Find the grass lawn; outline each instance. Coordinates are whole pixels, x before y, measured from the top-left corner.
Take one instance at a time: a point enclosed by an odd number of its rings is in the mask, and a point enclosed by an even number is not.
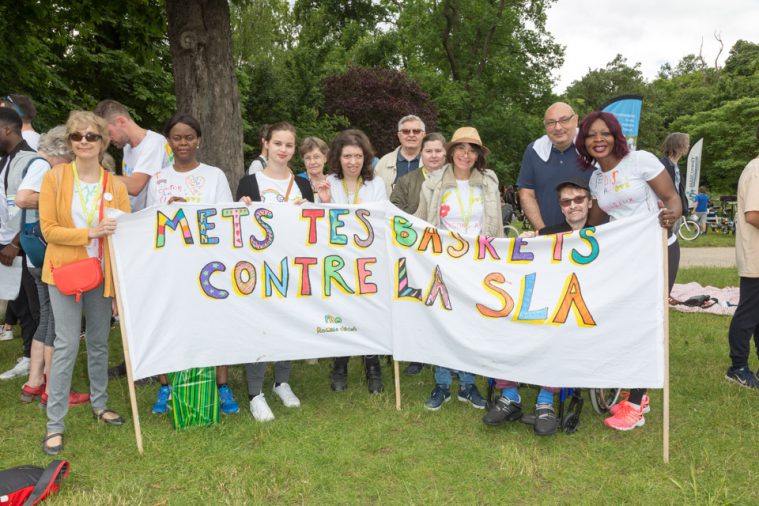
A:
[[[135,450],[126,379],[109,383],[110,407],[129,417],[128,425],[118,428],[95,424],[88,407],[73,407],[66,418],[66,448],[62,456],[72,462],[72,470],[60,493],[44,504],[290,504],[294,503],[329,504],[759,504],[759,467],[755,463],[759,443],[758,394],[727,383],[723,378],[729,360],[726,339],[729,317],[671,312],[671,464],[663,465],[661,452],[662,430],[661,391],[652,391],[651,412],[644,427],[628,433],[609,431],[587,401],[578,433],[544,438],[533,436],[531,428],[518,422],[497,428],[485,427],[480,420],[484,413],[454,400],[437,412],[424,411],[422,403],[434,385],[429,367],[418,377],[402,377],[404,410],[396,412],[390,368],[385,367],[386,392],[378,396],[368,395],[357,359],[350,362],[349,391],[338,395],[329,391],[327,359],[314,366],[296,362],[290,383],[303,402],[302,409],[288,410],[272,398],[270,403],[277,419],[269,424],[255,423],[247,409],[242,367],[231,368],[230,384],[241,402],[241,414],[223,417],[218,426],[175,433],[168,419],[149,414],[156,386],[137,387],[145,450],[143,457]],[[39,449],[47,418],[36,404],[24,405],[16,398],[24,379],[0,382],[3,408],[0,412],[0,469],[27,463],[43,465],[51,460]],[[678,281],[710,279],[705,284],[724,286],[737,284],[734,269],[683,269]],[[10,368],[20,351],[20,339],[0,343],[0,369]],[[76,390],[86,390],[86,365],[82,353],[73,379]],[[113,331],[111,364],[118,363],[121,349],[118,331]],[[533,403],[536,390],[522,390],[526,407]],[[268,398],[271,381],[268,377],[265,388]]]
[[[679,243],[681,247],[728,247],[735,248],[735,234],[721,234],[711,231],[710,231],[705,235],[701,235],[694,240],[690,241],[680,240]]]

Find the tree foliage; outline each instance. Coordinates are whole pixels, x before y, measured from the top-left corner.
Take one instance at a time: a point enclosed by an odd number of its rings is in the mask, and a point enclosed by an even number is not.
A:
[[[71,109],[91,109],[102,98],[112,98],[122,102],[133,110],[138,121],[151,128],[159,128],[174,110],[173,81],[163,5],[159,0],[139,0],[128,2],[66,2],[53,0],[48,2],[16,2],[4,1],[0,3],[0,31],[4,40],[0,45],[0,57],[4,63],[4,70],[0,75],[0,91],[7,93],[21,93],[32,97],[38,108],[37,130],[44,130],[64,121]]]
[[[437,123],[437,112],[429,97],[418,84],[403,73],[393,69],[377,69],[353,67],[342,74],[326,78],[324,83],[325,111],[330,114],[346,116],[352,126],[364,130],[370,138],[379,157],[398,146],[397,121],[411,112],[423,118],[428,132],[436,131]]]

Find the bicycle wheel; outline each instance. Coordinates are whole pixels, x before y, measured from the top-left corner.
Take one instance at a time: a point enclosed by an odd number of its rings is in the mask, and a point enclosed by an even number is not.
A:
[[[684,219],[681,223],[678,229],[678,234],[683,240],[687,241],[691,241],[697,238],[700,234],[700,228],[697,222],[688,219]]]
[[[604,414],[608,411],[610,407],[616,403],[620,395],[621,389],[598,389],[590,388],[589,392],[591,403],[595,412],[599,414]]]
[[[519,236],[519,231],[514,227],[510,225],[504,225],[504,236],[507,238],[515,238]]]

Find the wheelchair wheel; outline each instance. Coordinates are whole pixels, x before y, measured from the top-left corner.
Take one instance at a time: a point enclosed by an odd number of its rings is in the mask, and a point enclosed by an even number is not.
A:
[[[510,225],[504,225],[504,236],[507,238],[515,238],[519,236],[519,231],[514,227]]]
[[[580,423],[580,418],[578,413],[571,412],[564,416],[561,422],[561,426],[564,432],[568,434],[573,433],[577,431]]]
[[[622,390],[620,389],[596,389],[590,388],[589,392],[591,403],[595,412],[599,414],[604,414],[608,411],[610,407],[616,403]]]
[[[683,219],[678,229],[678,234],[682,239],[687,241],[691,241],[697,238],[700,234],[700,228],[697,222],[687,219]]]

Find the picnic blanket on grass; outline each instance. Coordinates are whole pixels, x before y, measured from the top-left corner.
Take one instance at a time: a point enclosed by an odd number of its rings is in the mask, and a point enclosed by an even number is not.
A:
[[[694,307],[681,304],[670,305],[671,308],[682,312],[699,312],[720,315],[733,315],[738,304],[739,300],[739,288],[735,287],[718,288],[710,286],[702,287],[697,281],[685,284],[675,284],[669,296],[678,301],[685,301],[694,296],[705,295],[715,298],[719,301],[708,308]]]

